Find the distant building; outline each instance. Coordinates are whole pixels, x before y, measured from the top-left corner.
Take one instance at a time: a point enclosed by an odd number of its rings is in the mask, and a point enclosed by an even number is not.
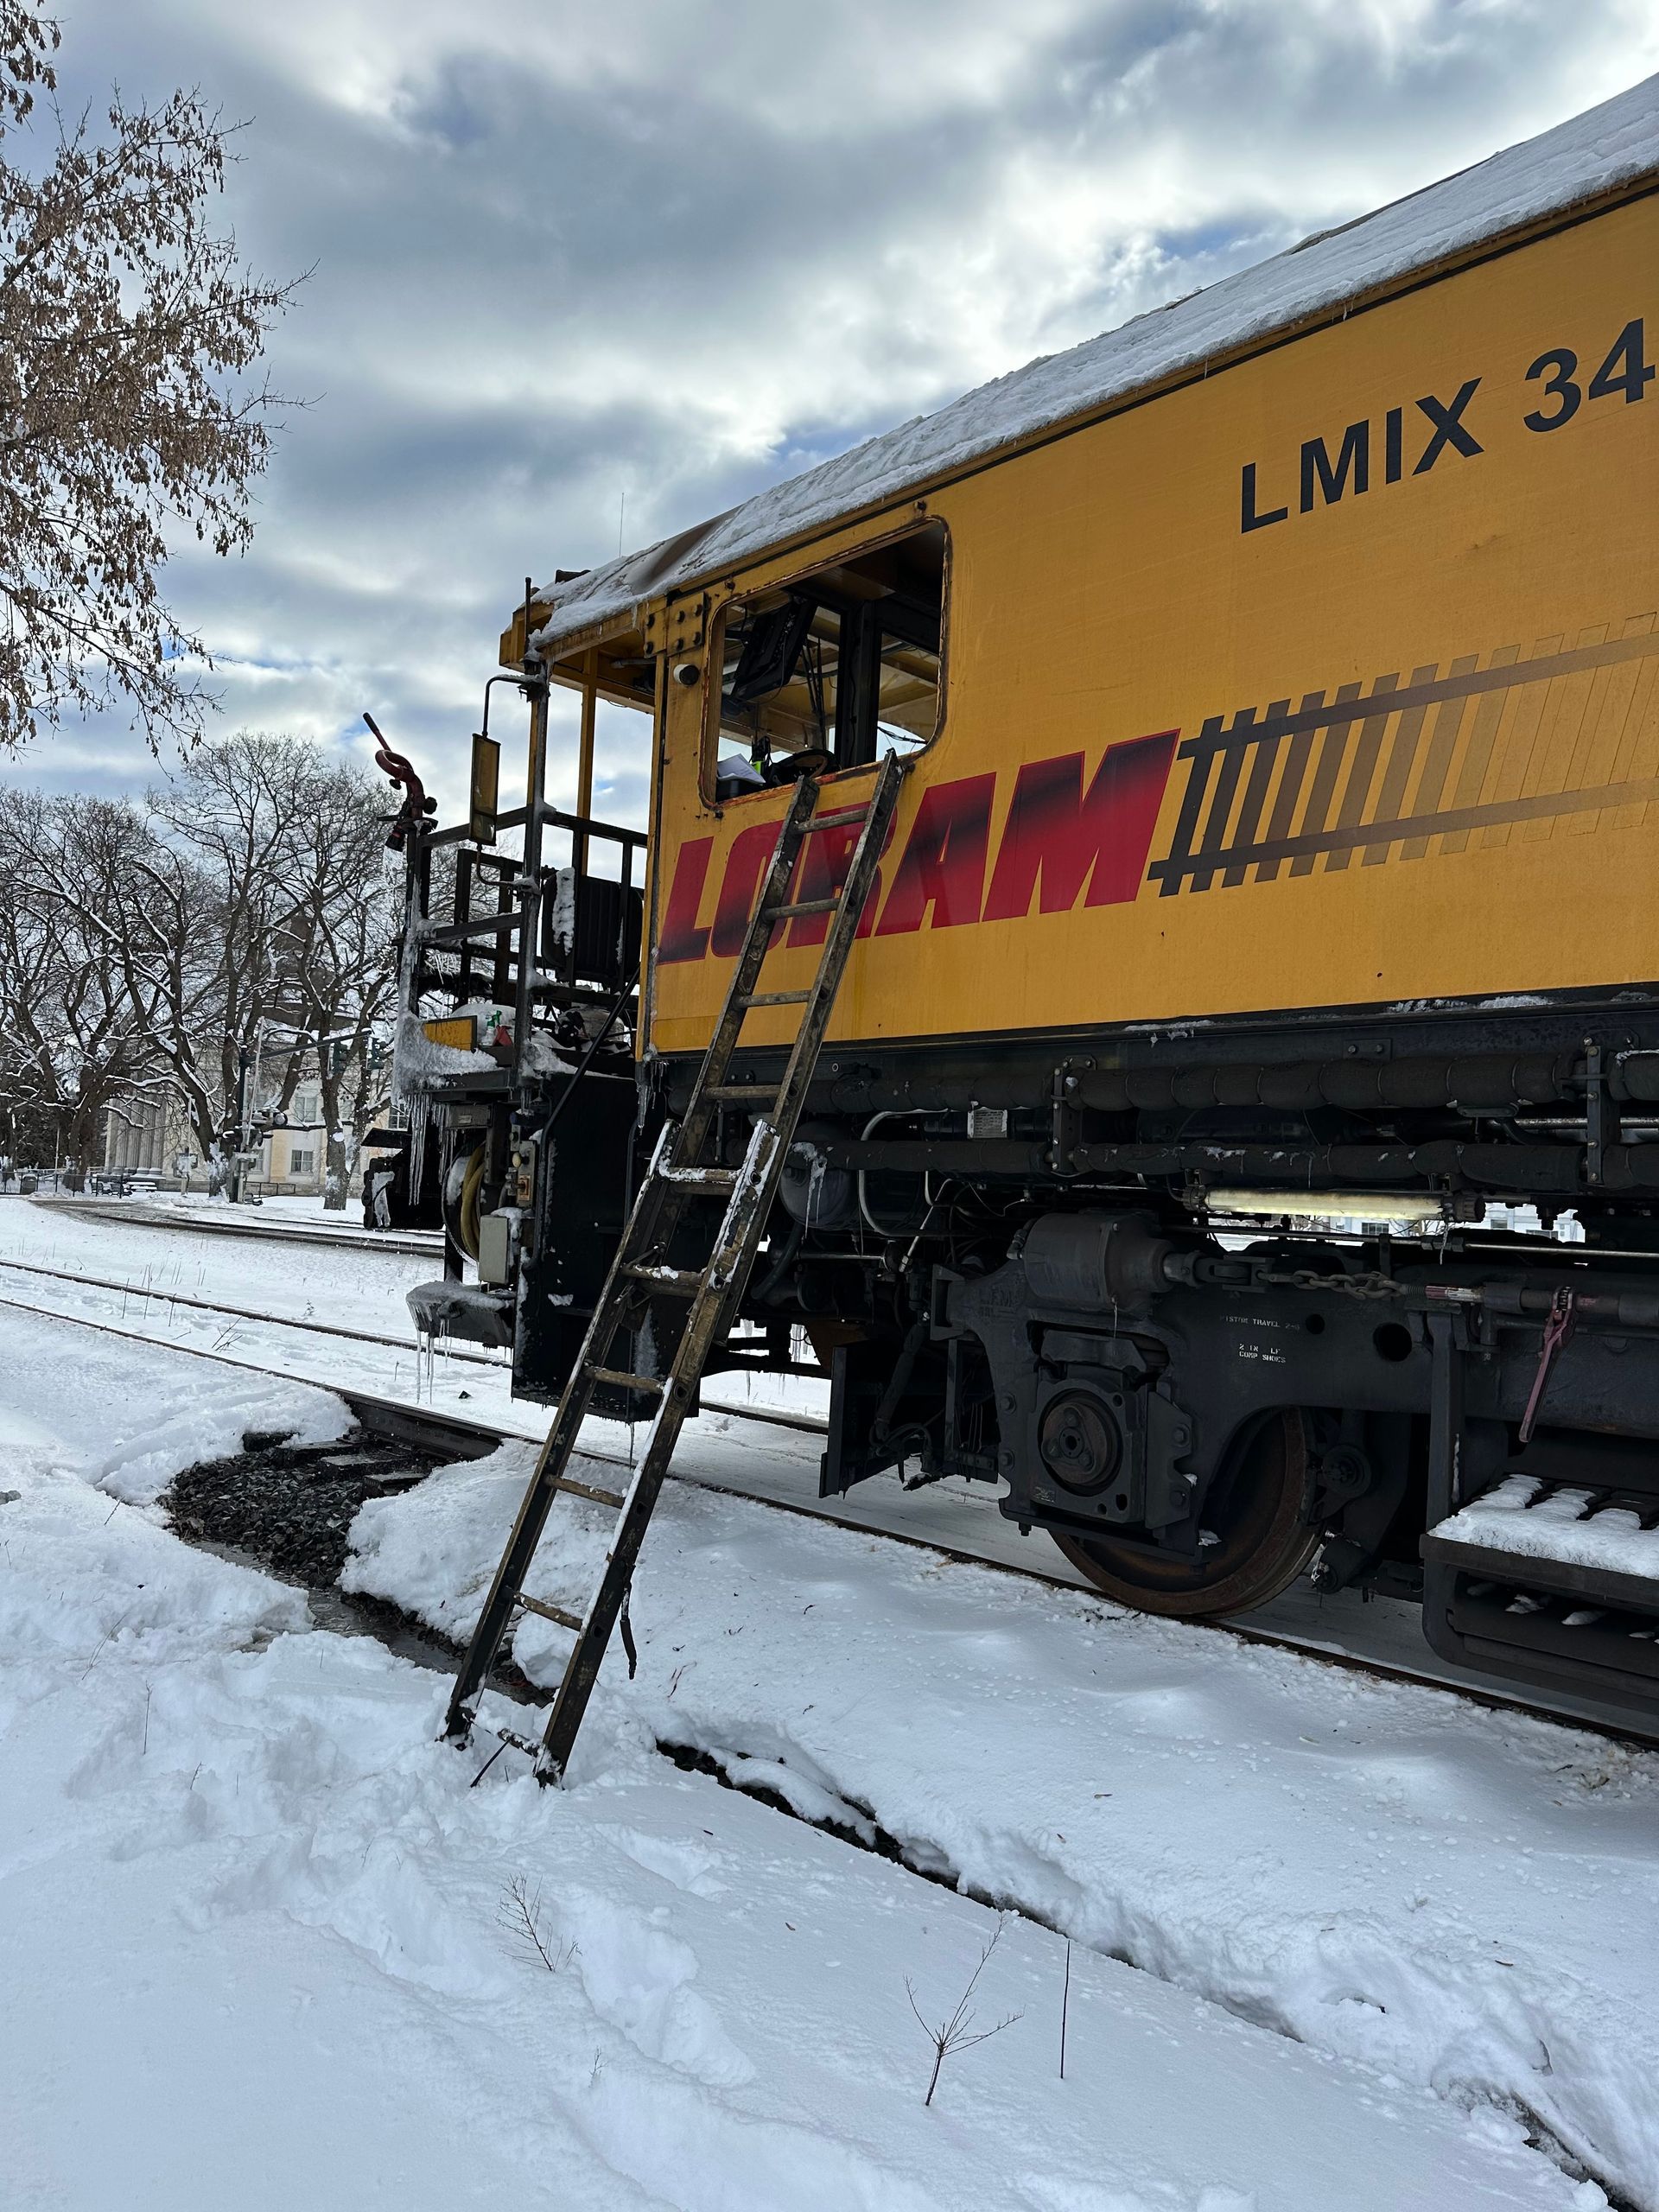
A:
[[[100,1172],[157,1180],[200,1191],[210,1186],[210,1163],[202,1156],[181,1096],[176,1090],[145,1087],[122,1093],[105,1110]],[[322,1197],[326,1184],[327,1130],[322,1116],[320,1084],[315,1077],[297,1084],[286,1112],[254,1141],[257,1159],[249,1169],[246,1185],[249,1196]],[[360,1185],[360,1162],[353,1160],[347,1189],[355,1192]],[[269,1122],[273,1110],[268,1094],[264,1118]]]
[[[177,1163],[180,1154],[193,1154],[195,1148],[183,1099],[175,1089],[148,1087],[123,1092],[105,1109],[102,1166],[105,1171],[172,1178],[179,1173]]]
[[[314,1082],[300,1084],[293,1095],[284,1123],[272,1128],[264,1140],[262,1162],[258,1170],[261,1194],[276,1196],[321,1196],[324,1186],[326,1166],[326,1129],[321,1119],[320,1086]]]

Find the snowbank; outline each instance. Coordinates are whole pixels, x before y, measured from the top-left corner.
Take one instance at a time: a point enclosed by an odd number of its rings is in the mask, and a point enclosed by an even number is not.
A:
[[[0,1733],[8,1813],[0,1837],[0,2128],[8,2203],[205,2211],[503,2203],[580,2212],[1388,2212],[1447,2203],[1461,2212],[1565,2212],[1603,2201],[1525,2146],[1519,2126],[1323,2057],[1109,1958],[1071,1959],[1065,2081],[1057,2063],[1065,1949],[1045,1929],[1009,1922],[978,1987],[982,2026],[1011,2020],[995,2039],[947,2062],[932,2108],[922,2104],[931,2054],[909,2005],[941,2018],[959,1997],[996,1925],[988,1910],[672,1767],[610,1731],[586,1787],[542,1792],[505,1758],[473,1789],[479,1764],[434,1743],[448,1681],[364,1640],[306,1629],[302,1593],[181,1545],[145,1513],[116,1509],[73,1469],[128,1401],[163,1389],[186,1363],[153,1348],[111,1346],[69,1437],[55,1402],[19,1376],[60,1367],[70,1329],[28,1323],[0,1379]],[[457,1484],[439,1478],[425,1520],[462,1542]],[[772,1675],[795,1655],[751,1646],[745,1665]],[[505,1503],[510,1470],[493,1467],[474,1493]],[[895,1732],[892,1704],[867,1711],[864,1731]],[[375,1508],[386,1558],[403,1542]]]
[[[1214,1632],[1120,1614],[1102,1604],[733,1499],[671,1486],[659,1506],[632,1590],[640,1678],[630,1686],[619,1653],[609,1657],[572,1772],[595,1790],[652,1736],[696,1748],[821,1817],[879,1822],[912,1856],[979,1896],[1003,1902],[1299,2044],[1491,2116],[1532,2113],[1588,2168],[1644,2206],[1659,2206],[1659,2041],[1649,1968],[1659,1929],[1659,1760],[1440,1693],[1376,1682]],[[472,1628],[531,1462],[524,1448],[438,1472],[408,1494],[366,1505],[354,1525],[349,1579],[459,1637]],[[536,1595],[580,1609],[601,1554],[608,1516],[569,1500],[557,1509],[530,1586]],[[513,1653],[533,1681],[555,1681],[568,1637],[526,1616]]]
[[[3,1313],[7,1357],[0,1449],[27,1465],[65,1469],[127,1505],[149,1505],[183,1467],[241,1450],[245,1433],[281,1436],[305,1445],[331,1442],[348,1432],[353,1419],[340,1399],[302,1384],[249,1376],[162,1353],[150,1360],[140,1389],[134,1389],[132,1352],[89,1330],[35,1320],[14,1310]]]
[[[502,2203],[600,2212],[1331,2212],[1456,2203],[1459,2212],[1564,2212],[1602,2201],[1526,2147],[1518,2126],[1367,2077],[1103,1957],[1071,1959],[1064,2082],[1057,2068],[1063,1948],[1045,1929],[1009,1922],[979,1984],[984,2027],[1009,2018],[998,2038],[949,2059],[931,2109],[922,2103],[932,2054],[908,2004],[949,2014],[996,1926],[990,1912],[613,1738],[588,1786],[543,1793],[503,1758],[472,1788],[480,1764],[434,1742],[448,1682],[370,1642],[308,1630],[302,1593],[185,1547],[143,1513],[111,1508],[71,1464],[98,1446],[98,1420],[83,1408],[72,1441],[26,1374],[49,1370],[71,1331],[40,1322],[0,1376],[0,1435],[31,1421],[28,1445],[1,1445],[0,1580],[0,1734],[8,1788],[0,1886],[8,2003],[0,2011],[0,2120],[9,2203],[277,2212],[299,2205]],[[463,1552],[474,1536],[457,1484],[440,1477],[427,1501],[426,1531]],[[161,1390],[184,1363],[157,1351],[113,1346],[130,1396]],[[505,1507],[520,1470],[486,1464],[473,1493]],[[421,1567],[376,1505],[383,1554]]]

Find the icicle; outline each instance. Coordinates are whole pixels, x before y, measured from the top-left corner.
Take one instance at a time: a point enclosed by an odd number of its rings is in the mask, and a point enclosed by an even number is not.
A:
[[[409,1136],[407,1199],[411,1205],[417,1203],[423,1184],[426,1142],[431,1119],[430,1103],[424,1093],[416,1090],[406,1095],[405,1101]]]

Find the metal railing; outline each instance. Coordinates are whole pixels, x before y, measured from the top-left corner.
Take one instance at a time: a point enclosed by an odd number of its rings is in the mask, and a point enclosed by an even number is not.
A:
[[[527,916],[536,917],[530,951],[530,995],[535,1007],[610,1006],[638,968],[643,915],[643,857],[648,841],[641,831],[543,805],[539,810],[537,849],[549,834],[569,840],[568,860],[537,868],[534,899],[527,898],[523,859],[477,842],[466,824],[422,834],[414,860],[419,950],[413,984],[416,997],[438,993],[459,1003],[486,995],[506,1007],[518,1001]],[[615,850],[617,874],[597,874],[579,864],[597,846]],[[524,828],[528,811],[521,807],[496,817],[497,834]],[[453,869],[434,871],[434,855],[453,851]],[[454,956],[454,970],[433,964],[433,954]]]

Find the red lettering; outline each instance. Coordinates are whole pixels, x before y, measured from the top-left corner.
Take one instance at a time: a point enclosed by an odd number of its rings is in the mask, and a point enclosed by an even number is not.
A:
[[[715,957],[734,957],[742,949],[760,883],[776,846],[783,826],[779,820],[755,823],[738,834],[728,854],[709,942]]]
[[[989,773],[931,786],[924,792],[875,933],[880,936],[918,930],[931,908],[933,927],[973,923],[979,920],[995,777]]]
[[[1179,732],[1167,731],[1108,747],[1085,791],[1082,752],[1025,763],[1018,773],[988,887],[983,893],[996,777],[989,773],[932,785],[924,791],[884,906],[879,873],[858,925],[860,938],[979,921],[1027,918],[1035,897],[1043,913],[1133,901],[1140,890]],[[735,957],[742,946],[760,884],[772,855],[781,824],[766,820],[742,830],[728,853],[712,924],[698,925],[715,840],[689,839],[679,847],[657,957],[664,963]],[[838,896],[845,882],[861,825],[849,823],[808,836],[790,898],[803,901]],[[799,917],[788,929],[791,947],[823,944],[830,917]]]
[[[1070,912],[1087,883],[1086,906],[1092,907],[1134,900],[1139,891],[1179,733],[1172,730],[1109,747],[1085,796],[1083,785],[1084,755],[1079,753],[1027,763],[1019,772],[984,907],[984,919],[1025,918],[1040,882],[1040,912]]]
[[[715,840],[711,836],[688,840],[680,845],[658,948],[658,961],[666,963],[701,960],[706,954],[709,932],[696,921]]]

